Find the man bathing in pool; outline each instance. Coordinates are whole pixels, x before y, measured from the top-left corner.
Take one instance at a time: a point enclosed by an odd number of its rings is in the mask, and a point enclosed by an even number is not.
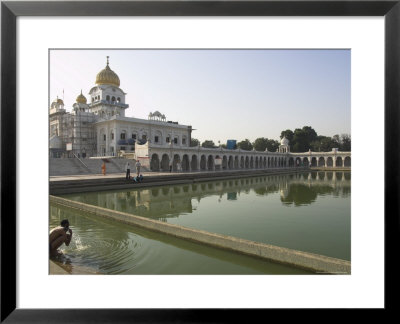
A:
[[[61,226],[59,226],[50,231],[49,240],[50,255],[53,256],[57,254],[58,252],[57,250],[64,242],[66,246],[69,246],[72,236],[72,231],[69,227],[69,221],[66,219],[61,221]]]

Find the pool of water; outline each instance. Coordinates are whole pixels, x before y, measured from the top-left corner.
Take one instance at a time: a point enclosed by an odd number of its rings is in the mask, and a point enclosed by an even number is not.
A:
[[[246,274],[310,274],[306,271],[221,250],[175,238],[167,235],[151,232],[128,225],[98,217],[64,207],[50,206],[50,228],[56,227],[62,219],[69,219],[73,233],[73,238],[69,246],[62,245],[60,249],[63,255],[52,259],[68,272],[74,274],[87,273],[110,274]]]
[[[351,260],[351,172],[321,171],[279,175],[271,175],[233,180],[222,180],[192,184],[114,191],[64,195],[64,197],[94,205],[151,218],[170,223],[246,239],[329,256],[347,260]]]

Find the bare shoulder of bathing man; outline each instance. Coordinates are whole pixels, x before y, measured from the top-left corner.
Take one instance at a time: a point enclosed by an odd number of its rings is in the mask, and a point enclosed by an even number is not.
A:
[[[69,222],[67,219],[63,219],[60,224],[62,226],[59,226],[55,228],[50,231],[49,240],[50,255],[53,256],[57,254],[58,252],[57,250],[64,242],[66,246],[69,246],[72,236],[72,231],[69,227]]]

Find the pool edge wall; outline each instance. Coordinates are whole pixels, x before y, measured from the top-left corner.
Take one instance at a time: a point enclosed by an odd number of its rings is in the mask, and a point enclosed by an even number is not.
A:
[[[247,240],[230,236],[189,228],[181,226],[130,214],[83,203],[56,196],[50,195],[50,203],[87,212],[91,214],[154,231],[202,244],[243,254],[283,264],[297,267],[319,273],[342,274],[351,274],[351,261],[338,259],[316,254],[305,252]]]

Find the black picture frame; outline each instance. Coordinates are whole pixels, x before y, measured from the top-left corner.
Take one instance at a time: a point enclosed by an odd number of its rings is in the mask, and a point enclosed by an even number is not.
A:
[[[150,322],[214,322],[236,322],[239,315],[250,316],[255,319],[267,310],[217,309],[93,309],[16,309],[16,207],[16,161],[17,126],[16,121],[16,43],[17,39],[16,20],[18,16],[111,16],[152,16],[385,16],[385,154],[384,159],[385,205],[385,310],[395,310],[397,305],[396,295],[399,280],[395,270],[394,258],[398,256],[397,250],[400,224],[399,219],[399,192],[398,188],[399,176],[399,135],[400,121],[399,114],[400,92],[400,0],[360,1],[355,0],[341,1],[328,0],[300,1],[280,1],[263,0],[259,1],[159,1],[97,2],[95,6],[91,6],[92,2],[30,1],[5,1],[1,3],[1,239],[1,322],[10,323],[62,323],[115,322],[120,323],[135,322],[139,323]]]

